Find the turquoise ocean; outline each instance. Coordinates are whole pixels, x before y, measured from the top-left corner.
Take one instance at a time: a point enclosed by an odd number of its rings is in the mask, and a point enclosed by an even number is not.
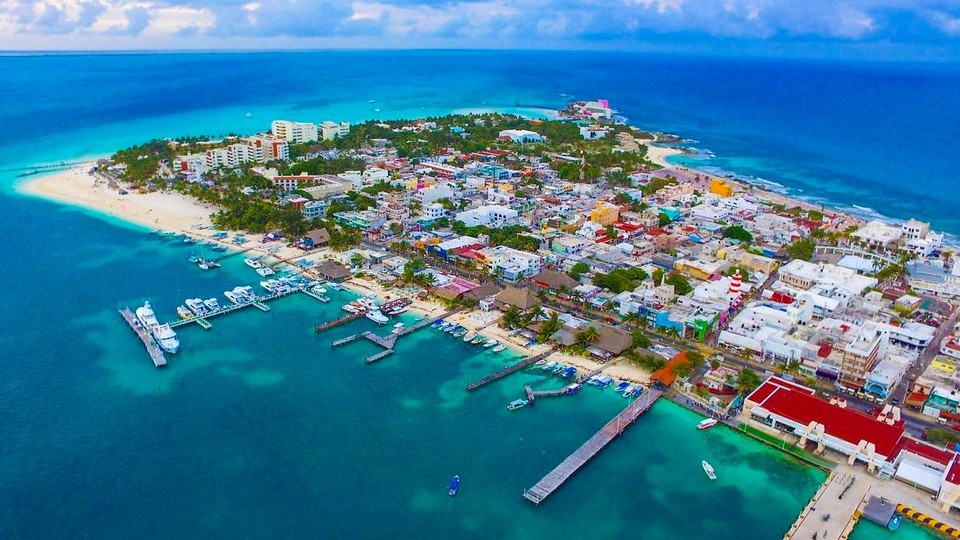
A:
[[[252,309],[213,320],[213,329],[182,328],[182,349],[166,370],[155,370],[116,310],[150,300],[161,318],[174,318],[176,305],[188,297],[208,297],[260,278],[233,256],[217,272],[202,272],[186,260],[192,248],[97,214],[17,195],[12,189],[20,166],[94,156],[152,137],[263,131],[274,117],[315,121],[428,116],[462,110],[508,110],[532,114],[564,104],[563,92],[580,98],[607,97],[634,122],[692,137],[718,154],[707,165],[725,168],[739,159],[751,162],[744,173],[789,183],[777,170],[802,175],[799,128],[765,131],[758,117],[777,118],[796,96],[783,88],[823,72],[839,78],[930,78],[920,113],[938,122],[936,137],[896,115],[888,122],[926,150],[923,171],[946,183],[949,160],[938,142],[957,130],[932,111],[955,103],[939,87],[944,73],[927,67],[801,64],[595,54],[450,52],[442,51],[200,55],[21,55],[0,57],[0,123],[1,287],[0,440],[0,538],[285,538],[454,537],[473,538],[610,538],[627,534],[655,538],[780,539],[825,475],[726,429],[696,432],[697,415],[663,400],[540,507],[531,506],[520,495],[627,404],[621,396],[590,387],[580,394],[509,412],[504,407],[528,385],[556,388],[560,382],[532,369],[468,395],[463,385],[504,365],[511,357],[480,351],[429,328],[399,342],[398,353],[370,367],[362,362],[373,346],[357,343],[334,351],[329,341],[374,326],[365,320],[318,336],[311,326],[337,316],[346,292],[326,306],[304,296],[278,300],[267,314]],[[742,91],[742,69],[778,79],[740,129],[730,125],[740,101],[723,99]],[[851,183],[849,200],[891,215],[910,209],[877,196],[866,184]],[[863,525],[854,538],[909,538],[923,532],[907,525],[895,534]],[[453,473],[464,479],[459,497],[451,500],[444,489]],[[720,479],[709,483],[700,468],[701,458],[714,463]],[[878,142],[863,125],[861,151]],[[849,88],[838,97],[853,108],[858,95]],[[860,174],[823,162],[835,174]],[[951,213],[931,217],[948,227]],[[881,89],[873,99],[890,99]]]

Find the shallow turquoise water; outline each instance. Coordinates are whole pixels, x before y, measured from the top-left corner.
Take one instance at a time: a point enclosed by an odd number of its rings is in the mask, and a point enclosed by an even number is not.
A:
[[[851,535],[850,540],[932,540],[941,537],[921,526],[905,520],[901,522],[900,526],[895,532],[871,522],[864,520],[857,524],[853,534]]]
[[[527,503],[520,495],[627,404],[622,396],[591,389],[509,413],[504,405],[522,395],[523,384],[558,384],[541,371],[524,372],[469,394],[463,384],[503,366],[505,358],[428,329],[400,341],[396,354],[371,367],[361,360],[377,350],[365,342],[331,350],[332,339],[375,326],[364,319],[318,336],[311,326],[340,314],[338,307],[300,296],[275,301],[269,313],[247,310],[213,320],[214,329],[182,328],[182,350],[164,371],[152,368],[139,343],[116,314],[116,307],[151,300],[161,318],[172,317],[178,299],[214,295],[241,283],[255,283],[260,279],[235,256],[220,271],[204,273],[186,261],[191,248],[46,203],[17,198],[5,216],[28,230],[42,222],[51,228],[41,244],[58,250],[59,265],[28,235],[11,235],[6,248],[21,254],[14,265],[5,259],[4,306],[0,322],[13,331],[0,334],[7,359],[0,366],[0,408],[3,412],[0,478],[0,536],[5,538],[76,537],[407,537],[526,538],[608,537],[642,530],[651,537],[775,538],[785,531],[825,475],[728,430],[696,431],[697,415],[663,401],[539,508]],[[444,486],[454,473],[464,478],[460,495],[449,499]],[[720,479],[709,483],[699,466],[701,458],[713,462]]]

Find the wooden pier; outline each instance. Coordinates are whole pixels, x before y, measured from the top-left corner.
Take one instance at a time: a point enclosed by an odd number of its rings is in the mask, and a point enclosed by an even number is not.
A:
[[[468,383],[465,387],[467,391],[471,391],[503,378],[532,365],[553,353],[557,349],[552,349],[543,353],[529,357],[517,363],[500,370],[481,379]]]
[[[357,335],[359,334],[354,334],[341,339],[335,341],[331,343],[331,347],[336,347],[347,344],[354,341],[361,336]]]
[[[554,390],[543,390],[539,391],[533,390],[530,385],[525,385],[525,392],[528,400],[532,405],[537,398],[546,397],[559,397],[573,394],[570,389],[575,385],[580,383],[572,383],[560,389]]]
[[[370,364],[374,363],[394,353],[394,349],[387,349],[365,359],[365,363]]]
[[[271,309],[265,304],[270,301],[285,297],[295,293],[304,292],[303,289],[295,288],[284,292],[258,297],[252,301],[239,304],[235,304],[223,307],[215,311],[205,313],[201,316],[197,316],[170,322],[169,325],[173,328],[193,323],[198,324],[208,330],[211,326],[208,319],[230,313],[252,306],[265,312]]]
[[[145,347],[155,367],[159,368],[167,365],[163,351],[156,343],[150,332],[137,321],[132,312],[127,308],[122,308],[119,312],[122,317],[137,335]]]
[[[398,337],[398,334],[391,334],[385,337],[379,336],[371,331],[364,331],[360,336],[377,345],[383,348],[392,350]]]
[[[619,435],[642,414],[648,410],[664,392],[658,389],[651,389],[629,405],[559,465],[551,471],[532,487],[524,491],[523,496],[535,504],[539,504],[557,489],[578,470],[610,443],[615,437]]]
[[[354,313],[340,318],[325,322],[315,326],[315,331],[319,333],[324,331],[356,320],[365,316],[364,312],[359,313]]]

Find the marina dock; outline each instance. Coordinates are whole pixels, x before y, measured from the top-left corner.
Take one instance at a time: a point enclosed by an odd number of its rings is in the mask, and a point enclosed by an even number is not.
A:
[[[135,332],[142,342],[146,349],[155,367],[159,368],[167,365],[164,354],[153,338],[149,331],[142,326],[135,318],[132,312],[127,308],[122,308],[119,312],[130,328]]]
[[[543,390],[539,391],[533,390],[530,385],[525,385],[525,393],[529,402],[533,405],[537,398],[546,397],[558,397],[568,395],[573,395],[570,390],[570,387],[579,383],[574,383],[564,386],[563,388],[555,390]]]
[[[850,534],[860,516],[860,506],[870,493],[870,482],[858,477],[852,470],[845,473],[843,468],[832,472],[804,508],[795,522],[784,536],[784,540],[796,538],[805,540],[811,538],[816,534],[819,540],[845,540]]]
[[[430,317],[423,317],[420,321],[408,327],[404,327],[385,336],[381,336],[371,331],[366,331],[337,340],[331,343],[331,347],[338,347],[355,341],[359,338],[365,339],[384,349],[384,350],[365,359],[365,363],[372,364],[394,353],[394,347],[398,339],[433,324],[434,319]],[[316,331],[320,332],[331,327],[347,323],[360,317],[365,314],[355,314],[316,326]],[[464,308],[456,308],[443,314],[441,318],[449,316]]]
[[[629,405],[559,465],[551,471],[532,487],[524,491],[523,496],[535,504],[539,504],[557,489],[578,470],[597,454],[618,435],[619,435],[641,415],[648,410],[663,394],[662,390],[652,388]]]
[[[365,313],[353,313],[346,316],[319,324],[315,326],[315,331],[319,333],[324,331],[356,320],[365,316]]]
[[[171,328],[175,328],[189,324],[195,323],[206,329],[210,329],[212,326],[208,319],[237,311],[252,306],[264,312],[271,310],[265,303],[297,293],[306,291],[295,287],[294,289],[279,293],[259,297],[255,300],[248,302],[221,307],[220,309],[205,313],[201,316],[197,316],[170,322]]]
[[[335,341],[330,344],[333,348],[344,345],[354,341],[361,336],[354,334],[341,339]]]
[[[374,363],[394,353],[394,349],[387,349],[365,359],[365,363],[370,364]]]
[[[471,391],[496,381],[532,365],[541,360],[546,358],[556,350],[552,349],[543,353],[524,359],[517,363],[507,367],[478,380],[468,383],[465,387],[467,391]]]

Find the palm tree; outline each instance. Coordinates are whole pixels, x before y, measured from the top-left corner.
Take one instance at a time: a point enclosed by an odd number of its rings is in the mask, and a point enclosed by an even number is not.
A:
[[[576,342],[585,345],[590,344],[595,342],[599,340],[600,336],[599,332],[595,326],[589,326],[582,330],[577,332],[576,337]]]
[[[511,329],[515,327],[520,321],[522,315],[521,311],[518,307],[514,306],[510,306],[504,313],[502,319],[504,325],[507,329]]]

